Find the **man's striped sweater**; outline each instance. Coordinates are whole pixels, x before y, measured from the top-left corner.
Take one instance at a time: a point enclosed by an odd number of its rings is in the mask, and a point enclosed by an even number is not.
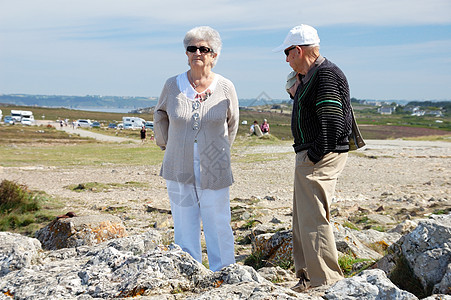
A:
[[[293,106],[291,127],[294,138],[294,149],[296,153],[303,150],[308,150],[308,156],[311,161],[315,163],[322,159],[324,155],[330,152],[347,152],[349,149],[349,142],[348,138],[351,133],[352,120],[348,82],[342,71],[334,64],[325,58],[321,64],[317,64],[310,69],[307,75],[311,79],[306,82],[299,85],[294,98]]]

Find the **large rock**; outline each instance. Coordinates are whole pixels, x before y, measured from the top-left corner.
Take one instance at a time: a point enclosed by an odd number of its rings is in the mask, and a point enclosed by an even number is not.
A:
[[[310,299],[321,300],[321,297],[312,297],[305,294],[301,294],[294,292],[290,289],[276,286],[261,276],[251,267],[234,264],[227,267],[217,272],[205,276],[197,285],[198,289],[201,288],[208,289],[198,295],[186,298],[189,299],[200,299],[204,300],[223,299],[228,299],[232,300],[239,299],[260,300],[269,299]]]
[[[0,276],[6,275],[10,272],[26,267],[30,267],[30,265],[39,261],[39,254],[41,250],[41,243],[36,239],[27,237],[17,234],[6,232],[0,232]]]
[[[366,270],[353,277],[342,280],[334,284],[330,289],[326,291],[324,298],[330,300],[340,300],[344,299],[351,300],[359,300],[363,299],[368,300],[390,299],[409,300],[417,300],[418,298],[414,295],[398,288],[390,281],[382,270]]]
[[[364,259],[378,259],[382,257],[382,255],[375,251],[371,249],[361,242],[354,234],[356,231],[346,227],[344,227],[339,224],[335,223],[333,229],[334,227],[334,236],[337,250],[345,254],[352,254],[354,257]],[[361,231],[359,234],[366,239],[368,238],[368,235],[364,234]]]
[[[278,286],[263,278],[252,268],[234,264],[214,273],[195,260],[177,245],[163,246],[154,246],[162,239],[155,230],[141,235],[115,239],[92,246],[82,246],[74,248],[65,248],[44,253],[41,263],[22,268],[0,277],[0,295],[6,295],[15,299],[76,299],[80,300],[95,299],[116,299],[137,297],[141,296],[146,299],[305,299],[321,299],[295,293],[289,289]]]
[[[359,231],[355,230],[352,230],[353,235],[360,241],[366,245],[375,244],[379,244],[383,246],[387,246],[387,247],[392,244],[399,240],[402,236],[400,233],[394,231],[392,232],[381,232],[373,229],[369,229],[367,230],[363,230]]]
[[[55,220],[45,227],[40,230],[36,233],[36,238],[41,242],[44,249],[51,250],[72,247],[76,247],[84,245],[93,245],[112,239],[127,236],[126,230],[120,218],[110,215],[104,214],[106,215],[93,215],[68,218],[62,218]]]
[[[396,233],[380,233],[374,230],[358,232],[334,223],[334,232],[335,242],[338,250],[344,254],[352,254],[354,257],[364,259],[380,259],[382,255],[371,249],[360,241],[354,234],[358,234],[361,239],[368,243],[380,243],[387,247],[401,236]],[[265,233],[259,234],[261,231],[254,230],[251,235],[252,249],[252,253],[259,256],[266,261],[266,266],[273,266],[293,262],[292,253],[292,234],[291,230],[284,230],[273,233]]]
[[[267,233],[253,236],[252,241],[252,253],[256,254],[260,256],[266,261],[267,266],[279,265],[280,263],[293,262],[292,253],[292,230],[285,230],[274,233]]]
[[[410,233],[404,236],[396,243],[389,248],[389,254],[380,260],[376,265],[380,269],[384,270],[390,279],[399,286],[406,289],[410,289],[418,295],[424,296],[428,296],[434,293],[451,294],[450,284],[451,280],[451,215],[444,215],[440,216],[435,216],[429,220],[421,221],[417,227]]]

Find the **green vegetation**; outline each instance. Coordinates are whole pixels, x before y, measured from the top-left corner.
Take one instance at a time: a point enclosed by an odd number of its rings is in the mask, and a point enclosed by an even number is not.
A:
[[[252,219],[253,220],[248,220],[245,224],[241,226],[241,229],[249,229],[253,228],[256,224],[261,223],[260,221]]]
[[[341,225],[344,227],[345,227],[355,230],[360,230],[360,228],[359,228],[351,222],[347,221],[346,221]]]
[[[253,252],[244,260],[244,264],[252,267],[256,270],[261,269],[259,268],[265,267],[265,263],[266,263],[261,252]]]
[[[351,277],[360,272],[366,269],[371,266],[374,262],[373,260],[365,259],[360,259],[356,258],[351,254],[347,254],[339,257],[338,261],[341,268],[346,278],[347,277]]]
[[[384,115],[378,112],[378,106],[362,105],[354,100],[353,106],[357,122],[360,125],[362,134],[365,139],[394,139],[408,137],[415,138],[423,136],[442,136],[444,140],[450,140],[451,136],[451,116],[446,109],[449,109],[449,101],[447,106],[442,103],[436,104],[445,108],[443,117],[437,117],[430,115],[420,116],[411,116],[410,112],[405,111],[399,106],[392,115]],[[266,105],[252,108],[255,110],[244,110],[240,111],[240,120],[246,120],[248,124],[245,125],[241,124],[239,128],[238,134],[244,136],[248,134],[250,126],[256,119],[260,125],[264,119],[267,119],[270,126],[270,130],[271,134],[281,140],[292,140],[291,129],[291,106],[286,105],[283,111],[271,109],[271,105]]]
[[[39,147],[35,145],[31,147],[29,143],[22,145],[5,145],[0,141],[0,157],[1,165],[5,167],[34,165],[35,166],[94,166],[127,165],[155,165],[161,163],[164,152],[160,148],[153,144],[148,144],[144,145],[136,144],[95,143],[81,144],[76,143],[70,144],[40,144]]]
[[[83,138],[78,135],[70,135],[64,131],[58,130],[51,126],[31,126],[13,125],[15,126],[0,125],[0,145],[20,144],[39,143],[50,143],[54,144],[56,143],[60,144],[69,143],[95,143],[95,140],[88,138]]]
[[[125,182],[125,184],[115,183],[106,183],[90,182],[86,182],[88,183],[73,184],[66,187],[67,188],[73,191],[80,192],[86,191],[97,192],[103,192],[112,189],[128,188],[133,187],[141,187],[149,186],[145,183],[137,182]]]
[[[140,140],[140,130],[132,130],[126,129],[128,130],[120,129],[115,129],[103,127],[104,128],[95,128],[87,129],[87,130],[98,133],[106,135],[133,139]],[[148,140],[153,133],[151,129],[147,129],[147,136]],[[82,130],[86,130],[86,129],[82,129]]]
[[[24,234],[30,235],[45,223],[47,223],[57,215],[56,209],[61,206],[57,202],[41,193],[30,191],[25,185],[21,185],[12,181],[4,180],[0,184],[0,231],[5,231],[18,232]]]
[[[421,116],[413,116],[399,106],[392,115],[382,115],[377,111],[378,107],[359,104],[354,98],[353,105],[357,121],[360,127],[364,139],[376,139],[417,138],[427,136],[434,136],[434,139],[449,141],[451,137],[451,116],[447,110],[449,110],[449,102],[439,103],[444,109],[444,116],[438,117],[429,115]],[[238,136],[247,137],[250,125],[256,120],[261,124],[263,119],[267,119],[270,126],[271,135],[263,138],[250,137],[248,142],[255,143],[277,143],[281,141],[292,141],[291,128],[291,105],[283,104],[280,109],[271,109],[271,104],[240,111],[240,121],[247,121],[247,124],[239,124]],[[85,119],[97,120],[106,127],[110,122],[120,122],[123,116],[138,116],[146,120],[153,120],[153,113],[131,114],[84,111],[61,108],[49,108],[30,106],[6,106],[0,104],[0,107],[3,111],[3,115],[8,115],[12,109],[27,110],[33,111],[36,120],[43,120],[42,115],[47,120],[70,119],[68,120]],[[100,132],[113,135],[139,138],[138,133],[130,130],[116,130],[101,128]],[[433,110],[437,107],[428,107]]]

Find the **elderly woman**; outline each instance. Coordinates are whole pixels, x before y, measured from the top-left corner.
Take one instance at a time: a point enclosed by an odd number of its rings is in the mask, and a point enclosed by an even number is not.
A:
[[[174,223],[175,243],[194,257],[197,261],[202,262],[201,238],[201,220],[203,226],[210,269],[216,271],[235,262],[233,233],[230,224],[231,216],[230,211],[229,188],[233,181],[230,158],[230,149],[237,133],[239,118],[238,100],[234,86],[231,81],[212,71],[220,54],[222,43],[218,32],[210,27],[204,26],[194,28],[187,32],[184,41],[189,67],[188,71],[168,79],[165,84],[155,110],[154,127],[156,143],[165,153],[160,174],[166,181]]]

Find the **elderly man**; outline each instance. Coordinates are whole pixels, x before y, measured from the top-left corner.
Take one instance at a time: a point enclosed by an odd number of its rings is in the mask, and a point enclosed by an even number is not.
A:
[[[298,77],[295,81],[290,75],[286,91],[290,92],[290,85],[294,84],[298,85],[293,96],[293,106],[291,126],[294,139],[294,149],[296,154],[293,211],[293,252],[296,274],[300,281],[292,289],[298,292],[304,291],[308,288],[331,284],[344,278],[338,263],[338,255],[334,239],[333,231],[330,221],[330,206],[338,177],[345,165],[348,156],[352,117],[351,112],[349,89],[346,77],[338,67],[319,53],[320,40],[315,29],[307,25],[299,25],[290,30],[282,45],[273,50],[276,52],[284,50],[287,61]]]

